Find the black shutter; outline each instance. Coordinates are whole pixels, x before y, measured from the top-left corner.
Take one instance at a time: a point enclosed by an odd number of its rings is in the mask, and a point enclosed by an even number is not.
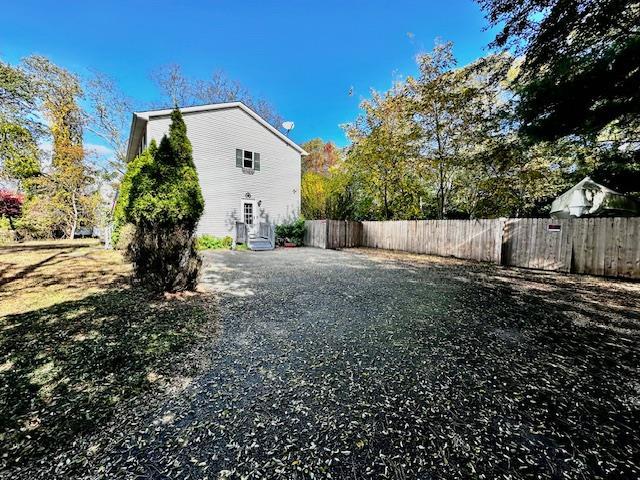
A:
[[[236,149],[236,167],[241,168],[243,167],[243,150],[239,149]]]
[[[253,156],[254,166],[254,170],[256,171],[260,171],[260,154],[255,152],[254,152]]]

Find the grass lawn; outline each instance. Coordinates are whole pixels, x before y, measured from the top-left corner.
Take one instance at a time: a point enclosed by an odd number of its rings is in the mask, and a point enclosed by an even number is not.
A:
[[[18,470],[63,450],[81,436],[106,425],[114,411],[145,392],[151,393],[169,388],[178,376],[187,374],[190,368],[184,360],[196,350],[200,339],[216,330],[216,309],[210,298],[202,294],[168,298],[150,294],[142,288],[129,286],[130,266],[118,252],[104,250],[96,241],[68,241],[33,242],[0,247],[0,472],[8,467]]]

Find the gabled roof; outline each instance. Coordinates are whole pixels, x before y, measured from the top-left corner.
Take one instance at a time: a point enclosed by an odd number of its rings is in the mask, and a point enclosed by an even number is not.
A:
[[[294,142],[271,125],[251,109],[241,102],[229,102],[227,103],[219,103],[180,108],[181,113],[186,114],[209,111],[237,108],[241,109],[273,134],[293,148],[302,155],[308,155],[308,153]],[[161,109],[148,111],[134,112],[129,138],[127,153],[127,161],[131,160],[135,154],[135,149],[131,145],[138,145],[142,132],[143,126],[152,118],[166,116],[170,115],[173,109]]]
[[[640,213],[640,207],[634,199],[595,182],[587,175],[585,178],[558,197],[552,202],[550,214],[552,218],[568,218],[572,216],[634,216]]]

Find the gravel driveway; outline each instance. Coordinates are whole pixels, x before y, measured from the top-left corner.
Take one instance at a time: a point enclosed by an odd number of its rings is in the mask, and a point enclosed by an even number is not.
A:
[[[207,253],[204,282],[218,293],[222,318],[220,338],[212,340],[213,366],[157,408],[142,429],[126,437],[103,470],[104,475],[137,478],[388,478],[637,478],[640,474],[640,378],[639,374],[640,290],[639,284],[503,269],[492,266],[418,257],[308,249]]]

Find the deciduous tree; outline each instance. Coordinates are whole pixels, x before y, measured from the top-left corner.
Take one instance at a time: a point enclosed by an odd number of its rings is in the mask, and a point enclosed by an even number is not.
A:
[[[252,109],[275,128],[280,128],[283,119],[270,102],[263,98],[257,97],[249,91],[246,87],[236,80],[231,79],[222,71],[214,71],[208,79],[193,79],[186,76],[179,64],[169,64],[159,68],[152,73],[152,78],[165,98],[164,105],[168,103],[172,106],[185,107],[202,104],[240,101]]]
[[[343,184],[354,207],[349,214],[354,218],[458,218],[542,214],[552,199],[572,182],[576,175],[585,174],[595,161],[589,148],[567,140],[530,145],[518,132],[518,123],[514,110],[518,102],[512,91],[512,81],[517,72],[517,65],[509,55],[490,55],[461,68],[457,67],[451,44],[436,44],[434,51],[418,56],[419,75],[397,85],[384,94],[374,93],[371,100],[363,103],[363,114],[348,131],[352,140],[345,163],[350,179]]]
[[[302,148],[309,154],[302,159],[302,173],[313,172],[321,174],[325,174],[335,165],[341,160],[341,151],[333,142],[325,142],[320,138],[316,138],[302,144]]]
[[[16,192],[12,192],[7,190],[0,190],[0,216],[8,219],[11,229],[15,229],[14,220],[22,215],[22,206],[24,202],[24,196]]]
[[[492,108],[498,97],[490,87],[494,80],[483,74],[481,67],[475,64],[462,68],[457,68],[452,43],[437,43],[432,52],[422,54],[417,57],[419,76],[415,78],[409,76],[408,83],[413,105],[413,120],[420,128],[419,142],[420,146],[421,174],[427,183],[434,186],[437,217],[444,218],[448,215],[460,174],[465,170],[486,131],[485,125],[492,115]]]
[[[29,77],[22,69],[0,62],[0,179],[13,182],[20,188],[25,180],[39,173],[40,169],[37,142],[38,137],[42,132],[42,124],[36,120],[35,110],[36,106],[35,93],[35,88]]]
[[[487,15],[490,25],[500,29],[492,45],[498,48],[511,48],[524,56],[518,90],[520,98],[518,112],[522,122],[522,131],[536,139],[553,140],[570,135],[595,135],[608,125],[630,133],[629,141],[639,143],[640,103],[640,10],[638,2],[630,0],[533,0],[525,2],[517,0],[478,0]]]
[[[417,167],[419,160],[418,129],[411,116],[412,108],[405,86],[398,84],[391,90],[382,94],[373,91],[371,100],[365,100],[360,104],[363,112],[355,122],[345,127],[352,144],[347,150],[346,167],[355,183],[360,186],[359,202],[369,205],[369,215],[373,218],[381,219],[404,218],[415,218],[420,215],[420,200],[422,185]]]
[[[96,199],[96,193],[93,184],[95,172],[88,164],[83,145],[83,114],[78,102],[82,94],[82,89],[78,77],[42,56],[32,56],[26,58],[24,62],[26,71],[36,89],[36,98],[47,122],[52,141],[52,153],[50,165],[33,185],[38,195],[46,197],[46,201],[39,200],[38,204],[40,213],[47,212],[38,219],[49,218],[50,235],[59,229],[69,238],[74,238],[76,230],[81,223],[92,222],[94,213],[92,209]],[[26,206],[27,213],[31,211],[29,201]]]
[[[132,113],[134,109],[133,100],[125,95],[119,88],[114,79],[103,73],[95,71],[86,81],[85,91],[88,102],[88,107],[86,111],[86,124],[88,129],[104,140],[113,149],[113,158],[109,159],[108,172],[110,178],[114,180],[116,187],[126,169],[126,161],[127,145]]]
[[[25,182],[39,174],[41,170],[39,162],[39,150],[32,134],[28,128],[17,123],[7,122],[0,121],[0,178],[15,182],[19,187],[23,187]]]
[[[309,154],[302,159],[302,171],[301,192],[302,214],[305,218],[316,219],[334,218],[338,213],[336,209],[339,203],[340,190],[337,183],[338,173],[338,166],[342,161],[341,151],[332,142],[325,142],[319,138],[315,138],[301,145]]]

